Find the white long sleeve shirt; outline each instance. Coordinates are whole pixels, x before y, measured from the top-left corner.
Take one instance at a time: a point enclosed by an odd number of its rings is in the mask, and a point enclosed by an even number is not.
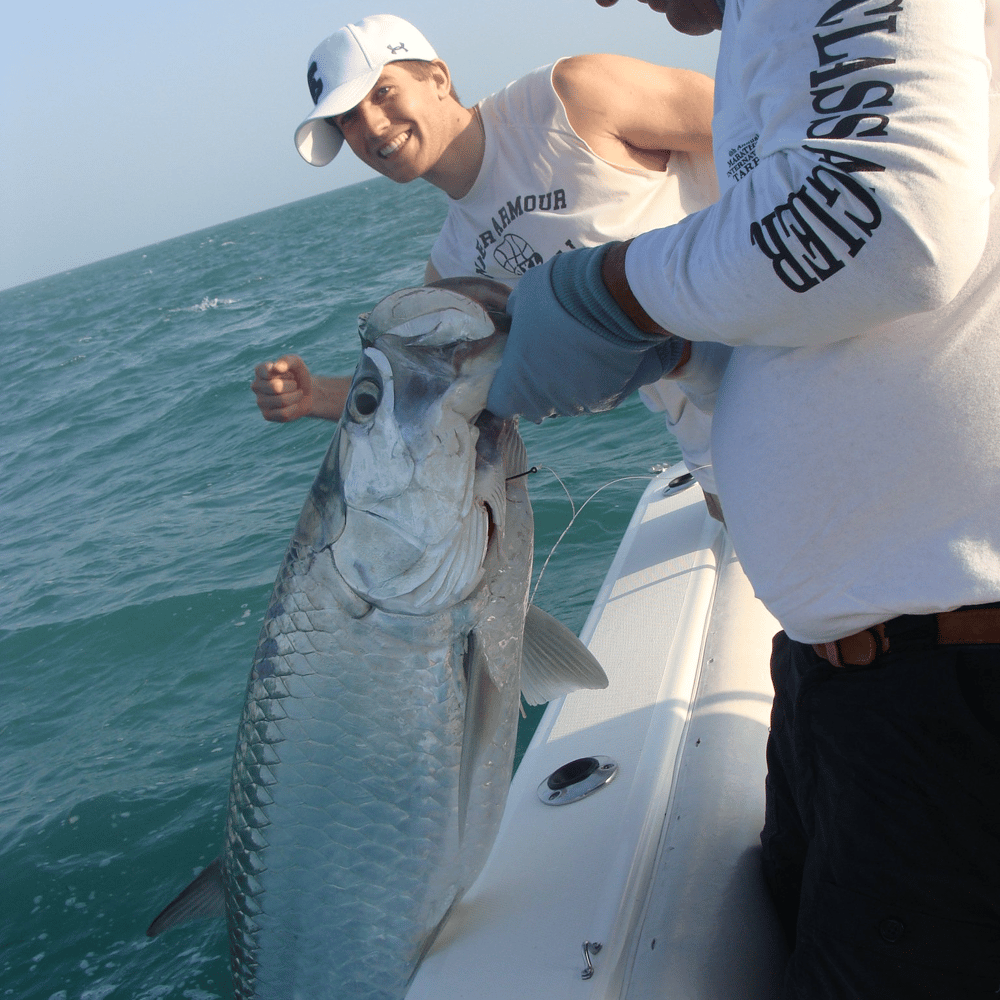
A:
[[[685,338],[734,344],[733,357],[716,397],[712,441],[716,481],[734,543],[755,590],[793,639],[827,642],[901,613],[921,613],[1000,599],[1000,204],[993,185],[1000,179],[1000,90],[990,79],[983,0],[728,0],[722,31],[713,128],[722,199],[679,224],[638,237],[630,248],[625,269],[638,300],[658,323]]]

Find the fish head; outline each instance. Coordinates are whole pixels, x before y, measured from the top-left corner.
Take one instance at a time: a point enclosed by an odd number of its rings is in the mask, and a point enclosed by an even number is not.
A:
[[[351,588],[372,605],[398,613],[431,614],[462,601],[480,584],[490,531],[502,517],[503,468],[494,449],[479,441],[484,429],[500,423],[482,411],[506,341],[505,286],[481,278],[399,290],[378,303],[360,322],[362,353],[347,400],[340,428],[339,465],[346,524],[332,548],[337,569]]]

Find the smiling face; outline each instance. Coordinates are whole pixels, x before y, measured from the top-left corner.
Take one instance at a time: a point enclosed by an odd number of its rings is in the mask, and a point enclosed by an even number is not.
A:
[[[433,171],[454,136],[455,109],[461,107],[452,98],[450,75],[442,62],[431,62],[426,72],[416,75],[403,63],[390,63],[383,70],[375,86],[358,105],[344,113],[327,120],[339,129],[353,152],[364,162],[380,173],[399,183],[406,183]]]

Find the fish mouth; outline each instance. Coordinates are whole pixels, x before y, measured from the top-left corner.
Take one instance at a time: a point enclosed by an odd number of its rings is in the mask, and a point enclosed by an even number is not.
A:
[[[383,159],[387,159],[397,152],[408,142],[412,135],[412,130],[407,130],[399,135],[390,142],[383,145],[376,150],[377,155]]]

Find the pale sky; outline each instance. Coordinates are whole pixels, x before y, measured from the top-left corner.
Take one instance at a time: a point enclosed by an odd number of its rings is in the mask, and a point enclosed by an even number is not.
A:
[[[458,2],[399,0],[382,5],[356,0],[297,0],[293,3],[259,0],[171,0],[165,4],[143,0],[58,1],[10,5],[0,19],[0,285],[2,289],[366,179],[374,174],[346,151],[327,167],[313,168],[300,159],[291,140],[295,128],[312,108],[305,77],[309,54],[320,41],[341,26],[373,13],[395,13],[418,26],[450,67],[460,97],[467,106],[533,68],[580,52],[615,52],[713,74],[718,35],[692,39],[674,32],[664,18],[634,0],[603,10],[592,0],[515,0]]]

